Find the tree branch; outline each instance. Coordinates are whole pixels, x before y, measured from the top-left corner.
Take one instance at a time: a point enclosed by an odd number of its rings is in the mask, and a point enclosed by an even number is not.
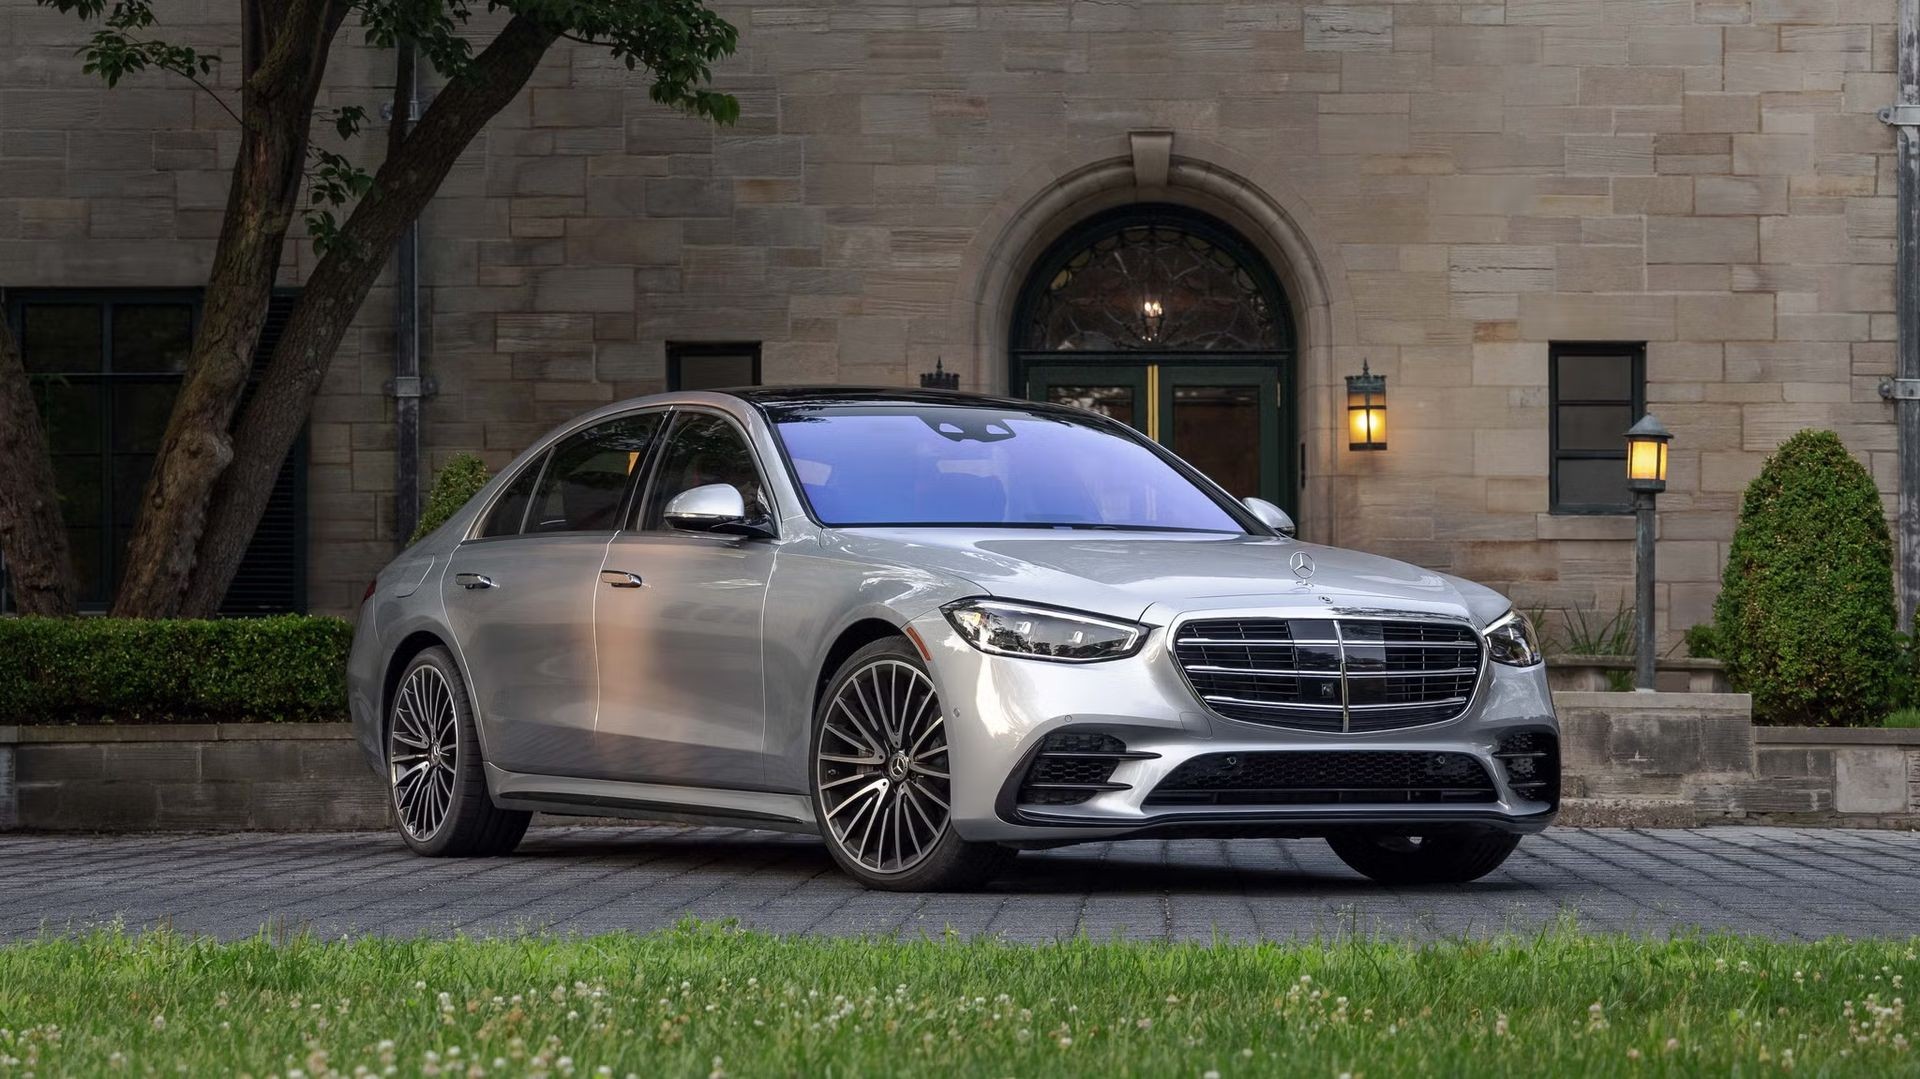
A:
[[[358,204],[312,272],[294,308],[266,372],[241,417],[234,436],[232,462],[221,477],[207,527],[197,535],[197,558],[183,613],[196,616],[216,609],[242,558],[272,489],[272,481],[304,424],[333,355],[405,227],[419,216],[463,151],[490,120],[518,94],[556,38],[556,33],[527,16],[515,15],[476,59],[455,74],[380,168],[370,191]]]
[[[4,555],[16,606],[22,614],[65,615],[75,612],[77,589],[46,435],[11,328],[0,318],[0,555]]]

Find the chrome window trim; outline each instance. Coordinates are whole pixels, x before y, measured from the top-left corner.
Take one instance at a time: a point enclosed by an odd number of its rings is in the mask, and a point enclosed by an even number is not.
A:
[[[1457,723],[1470,717],[1489,678],[1491,658],[1481,630],[1469,618],[1426,612],[1348,614],[1335,611],[1228,610],[1189,612],[1172,619],[1165,654],[1191,695],[1214,717],[1260,729],[1280,729],[1293,733],[1344,738],[1425,730]],[[1345,640],[1299,640],[1250,642],[1182,635],[1188,623],[1227,620],[1334,621],[1336,638],[1340,636],[1339,621],[1364,621],[1406,623],[1424,622],[1457,625],[1472,635],[1480,657],[1472,690],[1455,716],[1434,722],[1356,731],[1351,729],[1350,714],[1409,705],[1350,705],[1346,699],[1347,678],[1367,676],[1366,672],[1356,675],[1346,671]],[[1339,677],[1343,696],[1339,704],[1251,702],[1216,694],[1210,697],[1200,692],[1174,648],[1186,642],[1237,645],[1252,643],[1337,645],[1342,649],[1340,671],[1303,672],[1310,677]],[[1319,730],[1229,716],[1212,706],[1215,701],[1265,707],[1341,711],[1342,721],[1340,730]],[[1449,698],[1441,701],[1420,702],[1421,706],[1445,706],[1460,698]],[[1465,642],[1441,642],[1433,647],[1462,647]],[[1395,673],[1444,674],[1448,671]],[[1233,671],[1245,675],[1252,671]]]

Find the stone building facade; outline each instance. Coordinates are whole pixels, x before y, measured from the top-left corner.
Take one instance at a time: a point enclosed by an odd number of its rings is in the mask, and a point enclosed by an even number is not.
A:
[[[1277,445],[1287,500],[1307,537],[1381,552],[1489,582],[1524,604],[1613,609],[1631,600],[1631,517],[1555,511],[1556,439],[1576,418],[1551,361],[1597,343],[1633,360],[1634,409],[1651,408],[1675,434],[1659,547],[1661,628],[1670,635],[1708,617],[1742,489],[1770,450],[1800,427],[1835,428],[1891,497],[1895,487],[1892,412],[1875,390],[1894,362],[1892,133],[1873,114],[1894,99],[1894,0],[1527,0],[1397,3],[765,0],[719,7],[740,30],[740,51],[715,80],[742,102],[740,123],[719,131],[651,104],[644,81],[593,49],[563,44],[455,169],[423,224],[427,467],[467,449],[498,466],[550,424],[593,405],[665,388],[674,347],[714,342],[756,351],[762,382],[909,384],[939,363],[971,390],[1028,394],[1016,323],[1035,271],[1082,222],[1145,207],[1193,215],[1271,273],[1289,337],[1273,358]],[[152,78],[108,92],[78,71],[79,24],[22,0],[0,2],[0,284],[15,298],[41,288],[187,289],[202,281],[226,190],[231,121],[200,92]],[[346,611],[394,546],[390,287],[382,284],[338,358],[312,419],[307,466],[308,604]],[[1387,377],[1389,447],[1381,453],[1349,449],[1343,379],[1363,367]],[[392,62],[349,31],[329,99],[379,107]],[[234,4],[198,0],[166,5],[177,36],[238,51]],[[311,257],[289,250],[290,285]],[[1207,359],[1169,355],[1164,371]]]

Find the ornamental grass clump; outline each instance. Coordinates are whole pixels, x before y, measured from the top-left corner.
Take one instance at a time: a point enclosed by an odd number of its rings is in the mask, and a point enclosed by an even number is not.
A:
[[[409,545],[417,543],[443,524],[489,482],[490,474],[484,463],[473,454],[461,453],[449,459],[436,475],[425,506],[422,511],[417,526],[408,541]]]
[[[1832,432],[1805,430],[1791,437],[1771,456],[1746,491],[1715,611],[1715,641],[1734,689],[1752,694],[1756,723],[1817,726],[1877,726],[1892,708],[1901,682],[1892,572],[1892,544],[1880,495],[1870,475]]]

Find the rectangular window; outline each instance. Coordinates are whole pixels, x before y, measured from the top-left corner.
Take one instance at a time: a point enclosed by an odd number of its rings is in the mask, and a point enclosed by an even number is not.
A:
[[[1609,514],[1630,512],[1631,500],[1626,485],[1626,430],[1645,412],[1645,345],[1641,343],[1558,343],[1550,346],[1550,495],[1552,512],[1559,514]]]
[[[137,516],[140,497],[161,441],[200,318],[200,290],[9,290],[3,312],[12,324],[46,429],[83,610],[106,609],[124,572],[124,552]],[[305,608],[305,437],[292,450],[222,609],[230,613],[270,613]],[[255,357],[256,376],[264,365],[292,307],[293,294],[275,294]]]
[[[761,375],[761,347],[759,342],[738,342],[734,343],[668,343],[667,348],[667,389],[671,391],[717,389],[760,385]]]

